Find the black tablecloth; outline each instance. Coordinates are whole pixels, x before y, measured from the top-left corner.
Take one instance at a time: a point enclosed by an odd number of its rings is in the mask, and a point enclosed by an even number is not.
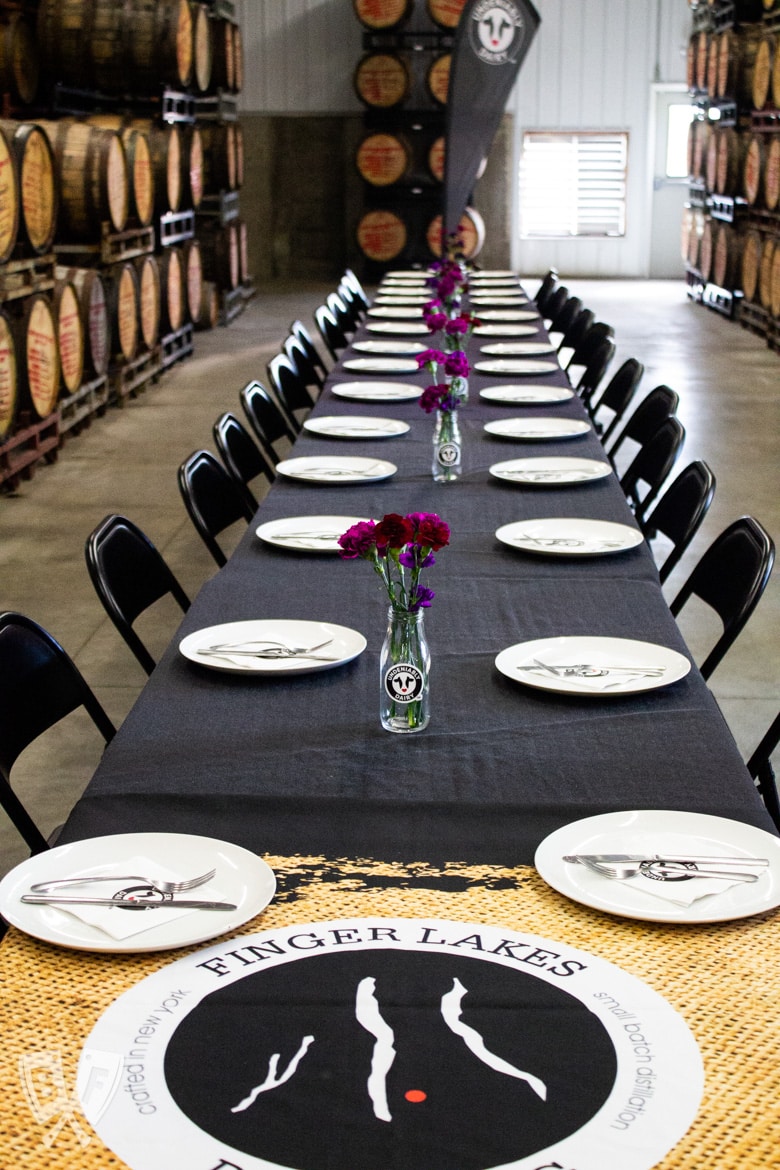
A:
[[[585,559],[528,555],[501,544],[494,535],[500,524],[551,516],[588,517],[635,524],[615,476],[573,487],[522,486],[500,482],[487,472],[492,463],[531,454],[604,456],[596,435],[541,444],[506,441],[483,432],[485,421],[516,416],[585,417],[581,401],[513,408],[480,400],[479,389],[521,379],[471,372],[469,404],[460,412],[465,472],[457,483],[437,484],[431,478],[432,419],[413,402],[362,403],[333,397],[332,386],[344,381],[386,378],[336,367],[315,412],[406,419],[412,430],[399,438],[348,442],[302,434],[294,455],[363,455],[392,460],[399,469],[393,478],[378,483],[311,485],[279,477],[229,564],[204,586],[66,825],[62,841],[113,832],[170,831],[206,833],[264,853],[528,863],[545,834],[580,817],[626,808],[701,810],[773,830],[714,699],[697,670],[670,686],[635,696],[569,696],[534,690],[503,677],[493,663],[498,652],[514,643],[547,636],[584,634],[635,637],[688,653],[661,591],[652,556],[646,545],[615,555]],[[390,735],[380,727],[378,658],[385,631],[387,604],[380,582],[366,563],[272,547],[255,536],[256,524],[281,517],[333,514],[371,517],[413,511],[435,511],[450,525],[453,537],[425,578],[437,596],[425,619],[432,656],[430,728],[411,736]],[[221,622],[258,618],[333,621],[359,630],[369,640],[367,650],[349,665],[306,676],[264,679],[220,673],[192,664],[177,652],[181,635]],[[560,369],[521,380],[532,385],[567,385]],[[398,374],[397,379],[426,386],[428,374]],[[488,338],[472,338],[468,352],[475,359]]]

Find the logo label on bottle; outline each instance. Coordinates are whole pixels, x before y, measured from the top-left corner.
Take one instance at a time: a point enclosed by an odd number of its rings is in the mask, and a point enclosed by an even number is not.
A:
[[[408,663],[398,663],[389,668],[385,673],[384,682],[386,692],[395,702],[408,703],[420,698],[422,694],[424,683],[423,673],[415,665]]]
[[[437,452],[437,459],[440,464],[445,467],[451,467],[457,465],[460,461],[460,447],[457,443],[451,442],[445,442],[438,447]]]

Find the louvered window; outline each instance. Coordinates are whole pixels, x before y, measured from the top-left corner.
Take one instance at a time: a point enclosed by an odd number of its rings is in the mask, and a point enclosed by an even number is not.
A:
[[[520,231],[523,238],[556,237],[616,237],[625,235],[625,217],[628,134],[621,132],[549,132],[535,131],[524,133],[520,172]]]

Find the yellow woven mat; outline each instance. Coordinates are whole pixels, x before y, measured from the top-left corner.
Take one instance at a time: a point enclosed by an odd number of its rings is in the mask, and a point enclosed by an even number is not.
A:
[[[281,882],[279,893],[267,910],[236,933],[245,934],[283,926],[346,917],[436,917],[504,927],[560,941],[603,958],[646,982],[682,1014],[700,1046],[705,1066],[705,1094],[699,1114],[689,1132],[658,1165],[663,1170],[769,1170],[780,1166],[780,943],[777,912],[716,926],[666,926],[612,918],[571,902],[549,889],[531,868],[450,865],[440,869],[423,864],[411,866],[311,857],[266,857]],[[74,1100],[76,1068],[83,1043],[100,1015],[120,994],[152,972],[188,952],[184,950],[126,957],[70,951],[43,944],[11,929],[0,948],[1,1035],[0,1070],[4,1120],[0,1125],[0,1165],[20,1170],[91,1170],[124,1166],[92,1131]],[[48,1085],[56,1085],[48,1107],[24,1089],[24,1066],[49,1061]]]

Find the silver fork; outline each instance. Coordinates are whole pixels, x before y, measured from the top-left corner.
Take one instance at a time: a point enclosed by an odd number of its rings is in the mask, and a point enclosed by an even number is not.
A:
[[[282,656],[302,654],[308,654],[325,646],[334,640],[331,637],[314,646],[306,647],[293,646],[279,641],[260,639],[254,639],[241,643],[223,643],[201,648],[200,652],[214,652],[257,655]]]
[[[750,883],[757,881],[759,875],[740,871],[697,868],[691,869],[683,862],[668,862],[663,860],[636,862],[597,862],[589,858],[579,857],[576,862],[583,865],[600,875],[617,880],[631,879],[639,874],[663,881],[676,881],[697,878],[724,878]],[[566,862],[572,858],[564,858]]]
[[[59,879],[47,882],[34,884],[29,888],[33,892],[48,892],[56,888],[71,885],[107,881],[117,882],[134,881],[141,882],[163,893],[179,893],[195,888],[209,881],[216,874],[216,869],[212,869],[203,874],[189,879],[177,881],[171,881],[163,879],[154,879],[141,875],[89,875]]]

